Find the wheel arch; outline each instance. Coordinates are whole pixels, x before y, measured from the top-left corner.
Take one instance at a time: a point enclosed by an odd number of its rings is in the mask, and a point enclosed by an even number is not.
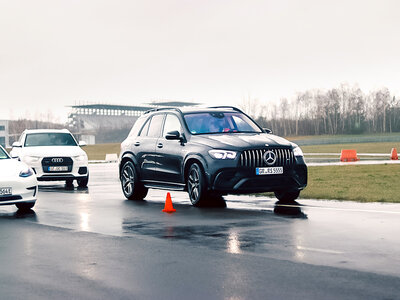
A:
[[[133,153],[129,152],[127,152],[122,155],[119,166],[119,177],[121,177],[121,173],[123,165],[128,161],[131,161],[133,164],[136,170],[136,171],[138,175],[137,164],[137,160]]]
[[[207,186],[209,186],[209,176],[207,175],[206,168],[207,164],[205,160],[202,157],[193,155],[194,156],[188,156],[185,161],[184,166],[184,175],[185,189],[187,192],[187,179],[189,171],[190,166],[194,163],[196,163],[199,165],[203,172],[205,176],[207,182]]]

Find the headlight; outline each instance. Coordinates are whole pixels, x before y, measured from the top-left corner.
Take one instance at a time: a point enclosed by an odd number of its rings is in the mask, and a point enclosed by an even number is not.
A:
[[[81,155],[77,156],[74,156],[74,159],[77,161],[84,161],[85,160],[87,156],[85,155]]]
[[[216,159],[231,159],[231,160],[235,159],[237,153],[233,151],[221,150],[209,150],[209,152],[210,156]]]
[[[28,164],[35,163],[39,161],[40,157],[34,156],[25,156],[24,158],[23,156],[23,161],[27,163]]]
[[[296,146],[293,150],[294,156],[303,156],[303,153],[300,147]]]
[[[33,175],[33,173],[31,169],[29,168],[24,168],[19,174],[20,177],[28,177]]]

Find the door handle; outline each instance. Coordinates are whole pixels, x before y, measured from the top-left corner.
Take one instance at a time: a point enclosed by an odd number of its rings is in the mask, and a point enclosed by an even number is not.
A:
[[[134,146],[139,146],[140,144],[140,142],[136,142],[135,141]]]
[[[163,144],[162,143],[158,143],[157,146],[159,148],[163,148]]]

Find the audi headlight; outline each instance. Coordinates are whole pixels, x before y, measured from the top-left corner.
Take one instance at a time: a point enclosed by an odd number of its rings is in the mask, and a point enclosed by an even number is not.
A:
[[[207,153],[211,154],[209,155],[215,159],[228,159],[232,160],[236,158],[237,153],[233,151],[221,150],[209,150],[209,152]]]
[[[39,161],[40,157],[34,156],[25,156],[24,158],[23,156],[23,161],[27,163],[28,164],[35,163]]]
[[[25,168],[21,170],[19,174],[20,177],[28,177],[33,175],[33,171],[29,168]]]
[[[74,159],[77,161],[84,161],[85,160],[87,156],[85,155],[81,155],[77,156],[74,156]]]
[[[303,156],[303,153],[300,147],[296,145],[293,149],[293,152],[294,156]]]

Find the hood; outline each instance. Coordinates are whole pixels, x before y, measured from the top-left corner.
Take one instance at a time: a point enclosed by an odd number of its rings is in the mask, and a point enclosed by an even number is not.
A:
[[[68,157],[81,155],[86,154],[79,146],[38,146],[36,147],[24,147],[22,151],[23,155],[21,156],[25,156],[50,157],[54,156],[59,157]]]
[[[225,133],[221,134],[213,134],[193,136],[193,142],[197,142],[201,144],[207,145],[213,148],[229,149],[240,148],[246,148],[250,149],[255,148],[260,148],[266,147],[266,144],[271,147],[275,147],[280,146],[289,147],[293,144],[285,139],[275,135],[264,133]]]
[[[9,179],[13,177],[19,176],[21,170],[28,168],[28,166],[24,163],[15,159],[0,159],[0,178],[5,178]]]

